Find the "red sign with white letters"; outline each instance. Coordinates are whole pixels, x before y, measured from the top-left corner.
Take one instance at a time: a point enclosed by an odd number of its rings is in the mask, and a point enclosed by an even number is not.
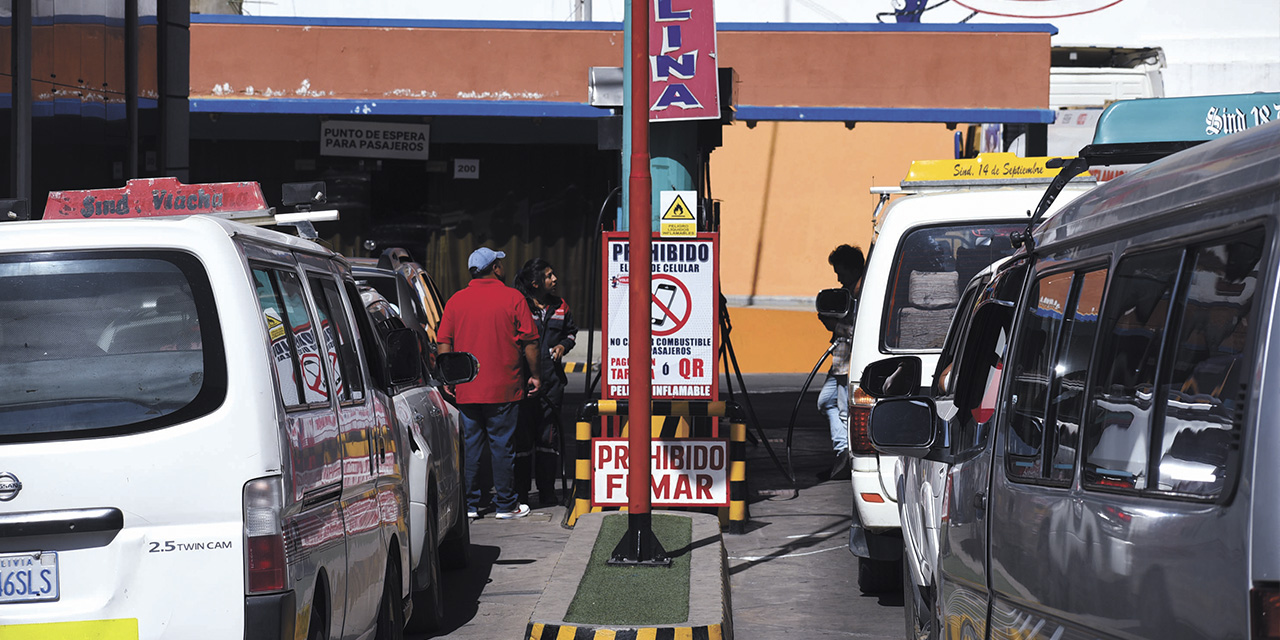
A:
[[[712,0],[652,0],[654,4],[650,13],[649,36],[650,88],[650,121],[669,120],[713,119],[720,118],[716,48],[716,31]]]
[[[69,191],[53,191],[49,193],[43,219],[134,218],[217,213],[244,213],[261,211],[265,216],[268,208],[259,184],[255,182],[184,184],[174,177],[130,179],[125,187]]]
[[[698,439],[680,438],[669,440],[652,440],[650,445],[651,493],[651,504],[656,507],[724,507],[729,505],[728,472],[730,464],[728,442],[720,439]],[[592,488],[591,499],[593,506],[628,506],[627,477],[630,464],[629,443],[626,438],[592,438]]]

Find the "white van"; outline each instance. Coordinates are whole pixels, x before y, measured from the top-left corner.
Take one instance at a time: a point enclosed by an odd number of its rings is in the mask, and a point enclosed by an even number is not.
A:
[[[6,637],[215,638],[399,638],[411,601],[402,437],[385,390],[374,383],[373,366],[387,366],[393,379],[421,371],[412,333],[387,345],[381,365],[371,363],[375,336],[344,259],[310,241],[200,213],[271,220],[257,184],[186,185],[162,178],[130,181],[123,189],[51,193],[43,221],[0,224],[0,569],[0,613]]]
[[[1049,158],[1023,158],[998,152],[971,159],[914,162],[901,187],[872,189],[884,198],[899,194],[876,219],[876,237],[868,258],[857,313],[849,371],[849,440],[852,458],[853,509],[849,548],[859,559],[859,588],[867,593],[896,590],[904,571],[900,565],[903,549],[898,500],[899,459],[878,454],[868,438],[867,425],[874,399],[858,388],[861,373],[868,364],[889,356],[910,354],[921,358],[924,371],[932,371],[963,288],[980,270],[1013,252],[1008,234],[1025,229],[1027,217],[1058,170],[1047,166]],[[1092,188],[1092,179],[1083,176],[1064,189],[1057,206]]]

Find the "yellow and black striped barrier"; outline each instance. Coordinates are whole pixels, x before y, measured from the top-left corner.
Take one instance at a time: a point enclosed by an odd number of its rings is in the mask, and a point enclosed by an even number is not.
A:
[[[687,627],[622,628],[621,629],[584,627],[536,623],[530,623],[527,630],[528,640],[558,640],[562,638],[577,640],[588,638],[592,640],[674,640],[678,639],[701,640],[721,640],[725,637],[723,633],[723,624]]]
[[[593,362],[589,363],[583,362],[563,362],[563,368],[565,373],[580,373],[590,371],[598,371],[600,367],[599,362]]]
[[[740,406],[733,402],[696,400],[654,400],[652,404],[652,434],[654,438],[704,437],[710,435],[701,427],[691,426],[688,419],[697,418],[726,418],[729,422],[729,507],[715,508],[722,525],[732,534],[743,534],[748,517],[746,471],[746,417]],[[593,419],[614,416],[626,416],[628,412],[628,401],[624,399],[614,400],[601,400],[586,402],[580,411],[576,429],[576,453],[572,508],[567,512],[563,525],[573,527],[582,514],[623,509],[616,507],[593,507],[591,503],[592,486],[591,477],[591,439],[603,436],[603,422]],[[625,424],[621,436],[627,436]]]

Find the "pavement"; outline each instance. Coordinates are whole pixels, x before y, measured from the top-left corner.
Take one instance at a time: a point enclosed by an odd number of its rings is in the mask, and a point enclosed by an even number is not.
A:
[[[784,471],[787,424],[807,374],[747,374],[744,378],[765,438],[748,447],[749,520],[744,534],[725,534],[723,539],[728,557],[735,638],[746,640],[797,637],[808,640],[903,638],[904,626],[901,594],[864,596],[857,590],[857,561],[846,548],[852,498],[849,480],[820,480],[819,475],[830,467],[833,456],[825,420],[816,410],[817,393],[824,376],[819,374],[800,403],[791,458],[797,481],[792,485]],[[409,638],[492,639],[520,639],[572,532],[561,526],[565,507],[538,509],[524,519],[502,521],[487,517],[472,523],[472,565],[467,569],[444,573],[446,616],[444,626],[437,634]],[[566,423],[584,399],[584,374],[571,374],[565,403]],[[776,465],[763,444],[766,439],[783,465]],[[734,388],[739,403],[746,404],[736,380]],[[748,425],[752,435],[759,436],[756,425]]]

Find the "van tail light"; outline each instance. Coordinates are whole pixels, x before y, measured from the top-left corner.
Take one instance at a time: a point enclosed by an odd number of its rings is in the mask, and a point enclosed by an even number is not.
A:
[[[874,454],[875,450],[869,438],[869,419],[874,398],[866,393],[858,386],[854,386],[848,408],[849,434],[849,445],[853,454]]]
[[[282,493],[280,476],[252,480],[245,485],[243,499],[245,540],[246,585],[248,593],[261,593],[285,590],[287,583],[287,568],[284,539],[281,523]]]
[[[1280,639],[1280,584],[1272,583],[1255,586],[1251,592],[1251,616],[1252,636],[1253,640],[1265,640]]]

